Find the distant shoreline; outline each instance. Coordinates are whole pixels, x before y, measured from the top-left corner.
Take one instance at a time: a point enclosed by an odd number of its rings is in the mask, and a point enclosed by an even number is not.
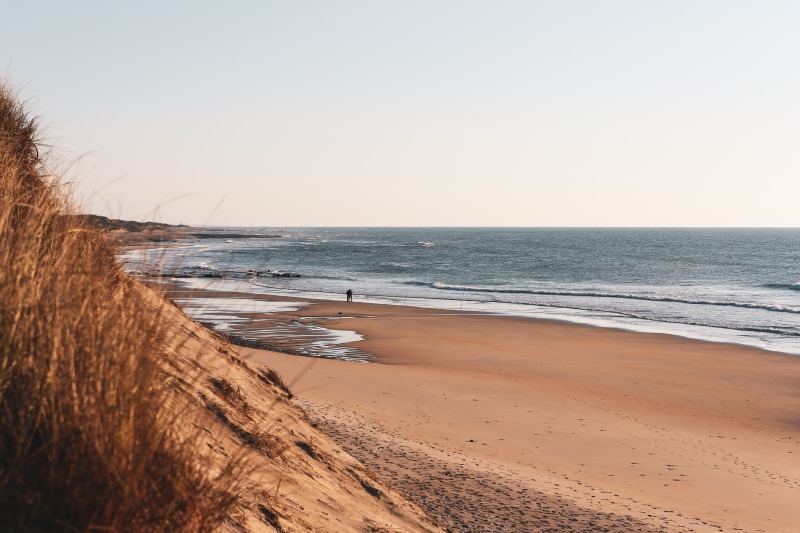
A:
[[[701,340],[752,346],[778,352],[800,354],[800,287],[793,244],[796,233],[768,232],[756,236],[728,230],[722,239],[702,232],[668,231],[639,231],[618,233],[614,231],[563,232],[517,231],[409,231],[267,228],[207,228],[158,235],[159,248],[171,248],[162,252],[130,251],[121,257],[130,273],[146,277],[183,279],[186,286],[335,300],[351,288],[357,296],[378,303],[544,318],[641,332],[670,334]],[[720,244],[708,249],[709,239]],[[135,245],[147,249],[146,240]]]
[[[185,239],[189,238],[204,239],[224,238],[229,239],[273,239],[283,237],[278,234],[257,234],[236,232],[225,233],[218,230],[213,232],[207,231],[203,228],[181,224],[176,225],[156,222],[147,222],[116,219],[93,214],[67,215],[68,216],[93,228],[106,233],[114,239],[122,241],[124,245],[152,242],[160,242]]]

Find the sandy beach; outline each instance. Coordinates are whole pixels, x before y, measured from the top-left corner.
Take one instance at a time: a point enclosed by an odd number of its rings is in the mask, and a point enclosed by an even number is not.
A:
[[[272,316],[271,320],[305,320],[331,328],[355,330],[366,337],[357,348],[374,356],[373,363],[355,363],[307,358],[259,350],[240,349],[247,360],[276,368],[293,387],[299,401],[315,422],[344,448],[452,531],[527,531],[531,530],[796,531],[800,516],[800,358],[735,346],[541,320],[469,314],[374,304],[317,301],[299,311]]]

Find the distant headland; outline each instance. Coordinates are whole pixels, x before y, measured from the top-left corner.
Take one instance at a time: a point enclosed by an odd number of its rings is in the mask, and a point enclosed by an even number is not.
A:
[[[210,231],[205,228],[197,227],[181,224],[176,225],[157,222],[146,222],[116,219],[94,214],[81,214],[77,215],[64,215],[75,219],[78,222],[82,223],[100,231],[114,234],[124,240],[164,241],[185,238],[208,239],[216,238],[235,239],[261,239],[282,238],[280,234],[261,234],[228,232],[217,229]]]

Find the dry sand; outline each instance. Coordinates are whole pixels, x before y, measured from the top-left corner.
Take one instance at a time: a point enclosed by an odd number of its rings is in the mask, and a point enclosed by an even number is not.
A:
[[[317,302],[296,312],[273,317],[276,321],[307,318],[331,328],[356,330],[367,338],[357,348],[374,355],[376,364],[320,360],[256,350],[239,350],[252,362],[269,365],[283,374],[318,427],[445,527],[455,531],[621,531],[797,531],[800,527],[800,358],[742,347],[693,341],[671,336],[635,333],[541,320],[488,316],[362,303]]]

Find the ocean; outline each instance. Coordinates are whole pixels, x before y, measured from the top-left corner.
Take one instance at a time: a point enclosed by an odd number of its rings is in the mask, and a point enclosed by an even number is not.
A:
[[[126,269],[135,274],[158,274],[177,279],[185,286],[299,297],[344,300],[347,289],[354,291],[354,300],[564,320],[604,327],[671,334],[702,340],[733,343],[800,355],[800,229],[699,229],[457,228],[207,228],[166,248],[130,250],[121,256]],[[226,313],[216,313],[216,319],[225,321]]]

